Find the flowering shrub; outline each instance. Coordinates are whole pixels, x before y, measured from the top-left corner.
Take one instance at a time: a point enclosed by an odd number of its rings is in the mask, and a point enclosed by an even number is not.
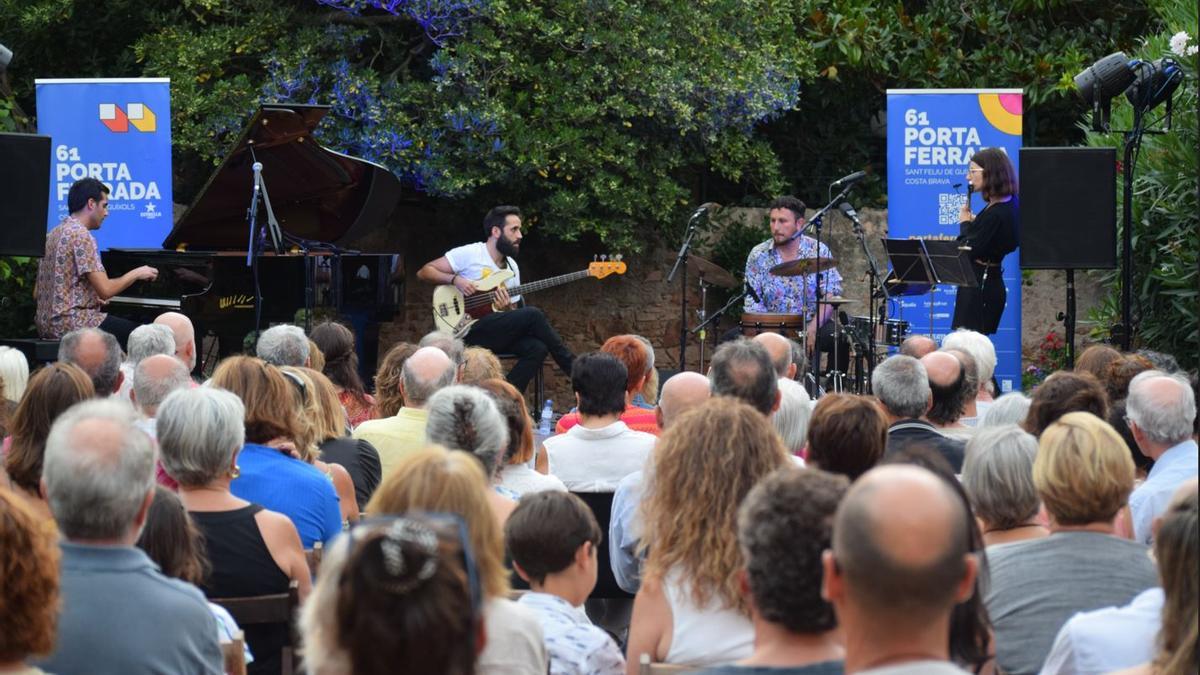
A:
[[[1067,368],[1067,348],[1064,338],[1056,332],[1052,331],[1045,335],[1037,347],[1033,360],[1022,372],[1022,391],[1030,392],[1053,372]]]

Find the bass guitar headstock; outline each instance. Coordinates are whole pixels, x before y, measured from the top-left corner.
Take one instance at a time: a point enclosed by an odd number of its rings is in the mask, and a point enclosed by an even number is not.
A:
[[[626,271],[626,265],[623,261],[623,256],[619,254],[611,255],[605,255],[594,256],[594,261],[589,264],[588,271],[589,275],[598,279],[601,279],[613,274],[624,274]]]

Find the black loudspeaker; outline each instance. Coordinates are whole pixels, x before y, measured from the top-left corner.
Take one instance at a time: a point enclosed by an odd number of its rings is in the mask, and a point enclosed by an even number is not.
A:
[[[1112,269],[1117,267],[1116,240],[1116,148],[1063,147],[1059,148],[1021,148],[1020,153],[1020,264],[1023,269]]]
[[[0,184],[5,192],[0,202],[0,255],[8,255],[42,257],[45,252],[51,164],[51,140],[49,136],[26,134],[0,133]]]

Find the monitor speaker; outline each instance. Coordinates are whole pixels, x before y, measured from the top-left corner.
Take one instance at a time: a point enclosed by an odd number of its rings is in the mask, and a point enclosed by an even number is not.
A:
[[[51,161],[51,139],[47,136],[28,134],[0,133],[0,182],[5,196],[0,201],[0,255],[30,256],[39,257],[44,255],[48,213]]]
[[[1117,267],[1116,193],[1116,148],[1063,147],[1059,148],[1021,148],[1020,153],[1019,193],[1020,197],[1020,265],[1024,269],[1112,269]]]

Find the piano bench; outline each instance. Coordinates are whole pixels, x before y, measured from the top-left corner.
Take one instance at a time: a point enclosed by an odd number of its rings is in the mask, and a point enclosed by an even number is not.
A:
[[[58,358],[59,340],[34,338],[5,338],[0,340],[0,346],[8,346],[22,352],[25,356],[29,364],[31,370],[47,363],[55,362]]]
[[[534,405],[529,408],[536,421],[540,422],[541,411],[545,400],[545,385],[544,381],[543,368],[539,367],[536,372],[534,378],[534,395],[535,393]],[[501,361],[515,361],[519,359],[518,355],[511,353],[497,353],[493,354]],[[524,395],[525,392],[520,392]]]

